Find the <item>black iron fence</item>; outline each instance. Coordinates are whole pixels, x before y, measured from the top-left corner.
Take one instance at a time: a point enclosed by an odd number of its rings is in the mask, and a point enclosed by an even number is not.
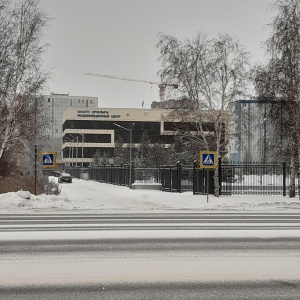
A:
[[[214,170],[208,169],[201,169],[194,166],[193,175],[193,194],[207,194],[207,189],[209,192],[209,194],[214,194],[214,187],[215,189],[214,180]]]
[[[162,166],[160,169],[160,173],[162,188],[163,191],[174,192],[182,192],[181,185],[181,179],[182,169],[180,164],[179,163],[176,165],[166,166]]]
[[[290,178],[288,169],[286,163],[259,163],[255,162],[247,163],[241,163],[233,162],[235,163],[220,164],[220,183],[221,181],[220,190],[221,195],[281,195],[285,196],[289,188],[289,184]]]
[[[230,163],[219,163],[218,173],[219,177],[220,195],[287,195],[289,190],[290,182],[289,168],[286,163],[240,163],[232,162]],[[162,183],[162,191],[175,192],[193,191],[194,194],[207,194],[207,189],[211,195],[215,191],[214,179],[214,170],[208,169],[200,169],[195,162],[193,166],[185,166],[178,163],[176,165],[164,166],[157,168],[136,168],[132,166],[132,183]],[[73,177],[85,179],[85,174],[88,179],[102,182],[126,186],[130,186],[130,169],[129,165],[123,165],[119,166],[111,165],[87,168],[70,168],[66,169]],[[296,178],[296,193],[298,190],[298,183]]]
[[[161,177],[160,168],[144,168],[134,167],[133,170],[133,175],[134,183],[161,183]]]
[[[160,175],[162,187],[162,191],[175,192],[179,192],[179,193],[187,191],[192,191],[196,194],[201,193],[206,193],[206,177],[201,176],[201,173],[203,173],[203,169],[198,169],[193,166],[187,166],[177,163],[176,165],[164,166],[160,166]]]
[[[70,173],[72,177],[77,178],[84,178],[84,174],[87,173],[87,178],[91,180],[107,183],[113,184],[117,185],[130,186],[130,165],[122,165],[118,166],[112,165],[105,165],[101,166],[87,168],[66,168],[66,172]],[[132,176],[132,184],[134,181],[134,176]]]

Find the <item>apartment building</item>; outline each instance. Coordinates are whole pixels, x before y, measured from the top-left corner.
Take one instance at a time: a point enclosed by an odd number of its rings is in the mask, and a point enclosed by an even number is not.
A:
[[[63,164],[62,157],[62,117],[65,109],[70,107],[74,107],[79,109],[94,108],[98,108],[98,97],[78,96],[74,96],[67,94],[60,94],[52,93],[49,95],[43,95],[46,104],[45,113],[46,117],[50,120],[50,125],[46,134],[48,138],[45,145],[44,144],[43,150],[49,151],[53,151],[57,152],[57,165],[59,166]]]

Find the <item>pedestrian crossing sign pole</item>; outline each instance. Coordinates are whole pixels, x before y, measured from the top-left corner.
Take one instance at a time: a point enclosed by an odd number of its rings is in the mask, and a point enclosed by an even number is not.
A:
[[[40,152],[40,161],[42,165],[43,168],[56,168],[56,152],[49,151],[47,152]]]
[[[200,168],[207,169],[207,185],[206,183],[207,189],[207,201],[208,203],[209,195],[209,170],[211,169],[215,169],[217,166],[217,152],[215,151],[200,151]]]

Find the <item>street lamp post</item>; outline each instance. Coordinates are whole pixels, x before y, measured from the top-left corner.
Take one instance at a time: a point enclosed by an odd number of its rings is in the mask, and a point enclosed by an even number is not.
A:
[[[129,144],[130,150],[130,166],[129,183],[129,187],[132,188],[132,131],[135,124],[136,123],[132,123],[132,127],[130,129],[122,126],[118,124],[114,123],[114,125],[119,127],[130,132],[130,146]]]

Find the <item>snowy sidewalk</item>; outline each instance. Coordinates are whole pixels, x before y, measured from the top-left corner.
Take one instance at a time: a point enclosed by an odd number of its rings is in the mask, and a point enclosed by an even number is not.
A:
[[[36,196],[24,191],[13,193],[0,194],[0,214],[15,213],[126,213],[149,212],[157,213],[162,212],[224,212],[228,211],[237,212],[271,212],[280,213],[289,212],[300,213],[300,202],[298,198],[293,198],[278,196],[224,196],[217,198],[212,195],[209,196],[209,203],[206,195],[193,195],[192,192],[178,193],[173,193],[151,190],[132,190],[127,187],[113,185],[91,181],[73,179],[73,184],[66,183],[60,184],[61,192],[59,196],[44,195]],[[51,180],[57,180],[54,176]]]

